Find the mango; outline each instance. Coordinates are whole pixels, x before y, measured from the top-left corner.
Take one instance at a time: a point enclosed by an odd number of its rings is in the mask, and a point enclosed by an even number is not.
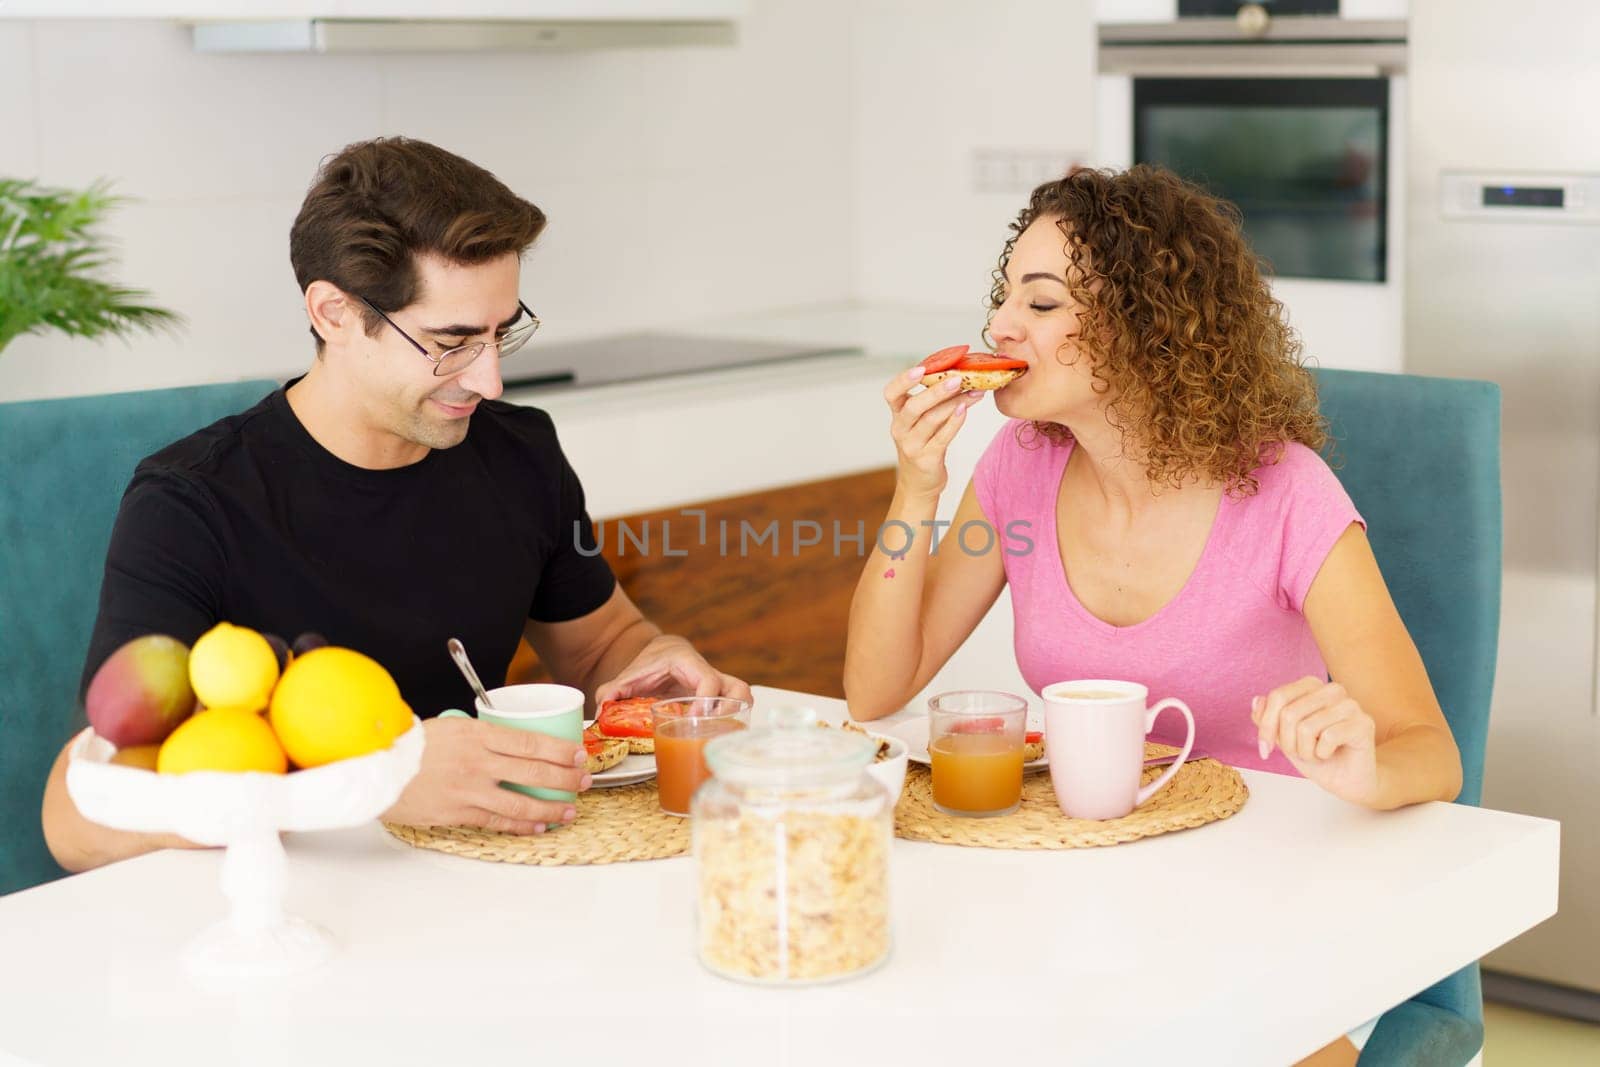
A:
[[[154,634],[138,638],[121,646],[101,665],[91,680],[85,700],[88,719],[95,732],[120,749],[161,743],[191,714],[196,700],[189,679],[187,646],[170,636]]]
[[[153,771],[157,770],[158,755],[161,746],[152,744],[118,749],[112,756],[109,763]]]

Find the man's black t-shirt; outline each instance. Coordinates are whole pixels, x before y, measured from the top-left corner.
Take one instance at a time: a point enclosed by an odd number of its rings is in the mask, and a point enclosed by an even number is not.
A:
[[[472,694],[445,651],[448,637],[460,636],[487,686],[503,680],[527,619],[553,623],[577,618],[602,606],[616,583],[604,559],[578,551],[595,544],[579,481],[561,451],[551,419],[540,410],[491,401],[480,402],[463,443],[401,468],[370,471],[339,460],[310,437],[279,388],[246,412],[223,419],[141,461],[122,500],[108,554],[98,614],[83,677],[84,687],[100,664],[123,643],[145,633],[164,633],[190,644],[220,619],[292,639],[308,630],[367,654],[390,670],[410,706],[425,718],[449,707],[471,708]]]

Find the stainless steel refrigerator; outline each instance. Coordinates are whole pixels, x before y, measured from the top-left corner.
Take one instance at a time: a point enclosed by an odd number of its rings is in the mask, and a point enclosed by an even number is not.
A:
[[[1484,805],[1552,817],[1562,821],[1561,897],[1559,914],[1485,960],[1489,994],[1600,1019],[1600,724],[1596,701],[1597,506],[1600,502],[1600,4],[1587,0],[1413,0],[1410,12],[1404,363],[1410,373],[1490,379],[1502,385],[1504,398],[1505,589],[1500,652],[1485,779]]]

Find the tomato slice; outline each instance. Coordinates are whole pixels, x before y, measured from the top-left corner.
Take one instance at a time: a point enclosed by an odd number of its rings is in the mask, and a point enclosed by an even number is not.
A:
[[[956,366],[964,358],[970,349],[970,345],[959,345],[942,349],[925,358],[921,363],[925,375],[939,373]]]
[[[1028,731],[1025,735],[1025,744],[1035,744],[1043,741],[1044,735],[1042,731]]]
[[[594,727],[604,736],[614,738],[641,737],[653,737],[652,705],[658,701],[653,697],[634,697],[607,701],[602,705]]]
[[[585,729],[582,736],[586,751],[591,756],[598,755],[611,739],[607,738],[599,732],[597,727],[591,726]]]
[[[1025,361],[999,356],[989,353],[970,353],[962,357],[954,368],[960,370],[989,370],[1026,369],[1028,365]]]

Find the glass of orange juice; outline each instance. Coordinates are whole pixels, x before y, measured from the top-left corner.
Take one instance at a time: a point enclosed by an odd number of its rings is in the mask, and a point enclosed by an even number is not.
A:
[[[663,700],[652,705],[657,785],[662,810],[670,814],[685,816],[690,814],[690,801],[697,788],[711,776],[703,755],[703,747],[711,739],[748,726],[751,706],[749,701],[725,697],[682,697]]]
[[[1012,694],[994,691],[969,690],[938,694],[929,700],[929,745],[934,806],[949,815],[983,817],[1004,815],[1015,811],[1020,804],[1027,709],[1027,700]]]

